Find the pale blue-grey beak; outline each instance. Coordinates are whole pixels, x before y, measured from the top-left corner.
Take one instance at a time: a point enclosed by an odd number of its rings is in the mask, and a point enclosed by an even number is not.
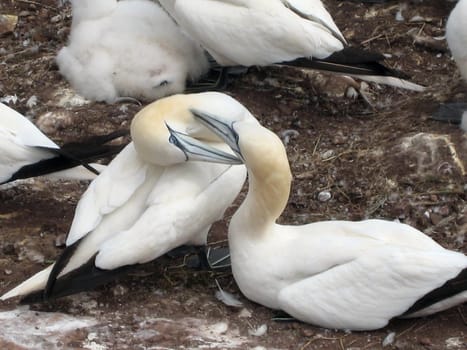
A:
[[[242,160],[231,154],[225,152],[202,142],[196,139],[175,130],[166,123],[166,126],[170,132],[169,142],[180,149],[185,154],[186,160],[193,160],[217,163],[226,164],[243,164]]]
[[[234,130],[233,125],[228,123],[221,120],[217,117],[213,115],[203,111],[195,109],[190,109],[190,111],[195,117],[198,120],[205,126],[224,141],[232,150],[232,151],[242,159],[243,159],[238,143],[239,139],[238,133]]]

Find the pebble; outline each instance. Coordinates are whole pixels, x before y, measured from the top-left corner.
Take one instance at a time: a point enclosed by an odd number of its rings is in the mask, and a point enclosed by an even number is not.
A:
[[[323,152],[320,154],[322,160],[326,160],[334,156],[335,154],[336,153],[332,150],[328,150]]]
[[[123,286],[124,285],[118,284],[113,289],[113,295],[116,296],[122,296],[128,293],[128,288]]]
[[[427,337],[424,337],[419,340],[419,344],[423,345],[424,346],[432,346],[433,344],[431,340]]]
[[[66,245],[66,239],[67,235],[65,234],[59,234],[55,239],[55,246],[58,247],[62,247]]]
[[[396,333],[394,332],[390,332],[385,338],[382,343],[382,346],[385,347],[394,343],[396,335]]]
[[[318,194],[318,200],[322,202],[326,202],[328,201],[332,198],[332,194],[328,191],[323,191]]]

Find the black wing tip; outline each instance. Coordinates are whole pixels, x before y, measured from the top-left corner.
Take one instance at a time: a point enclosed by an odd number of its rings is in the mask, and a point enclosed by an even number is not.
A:
[[[347,47],[342,50],[337,52],[323,59],[310,58],[298,58],[294,60],[286,62],[281,62],[280,64],[305,68],[315,69],[343,74],[356,75],[369,75],[391,77],[402,79],[409,79],[410,77],[405,73],[388,67],[381,63],[385,60],[385,56],[379,53],[371,52],[359,48]]]
[[[455,124],[461,124],[464,112],[467,112],[467,103],[459,102],[454,103],[447,103],[440,105],[439,109],[431,116],[431,119],[448,123]]]
[[[437,288],[430,292],[425,295],[411,306],[402,316],[409,315],[418,311],[422,310],[443,300],[447,299],[465,291],[467,291],[467,268],[464,268],[457,276],[445,282],[442,286]]]

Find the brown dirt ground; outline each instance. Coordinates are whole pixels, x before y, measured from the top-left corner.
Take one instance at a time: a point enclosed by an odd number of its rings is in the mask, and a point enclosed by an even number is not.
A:
[[[289,135],[287,150],[295,179],[289,204],[281,219],[283,223],[303,223],[328,219],[351,219],[376,218],[397,219],[414,226],[428,234],[446,247],[467,253],[466,182],[467,138],[457,127],[432,121],[428,118],[440,102],[451,100],[467,100],[455,66],[443,41],[422,43],[414,35],[431,38],[444,35],[445,22],[453,3],[444,0],[402,1],[404,21],[394,20],[400,2],[377,5],[367,5],[354,2],[326,0],[330,11],[350,43],[393,55],[387,61],[389,65],[409,73],[414,81],[429,87],[426,92],[416,93],[385,87],[370,86],[369,97],[372,107],[362,99],[347,99],[337,79],[329,79],[329,90],[321,87],[328,77],[314,74],[308,80],[304,72],[290,69],[271,68],[251,71],[231,84],[226,91],[242,102],[267,126],[282,136],[285,130],[298,131]],[[467,349],[466,306],[461,306],[431,317],[413,320],[395,320],[382,330],[371,332],[353,332],[331,331],[295,322],[278,323],[271,320],[272,311],[241,298],[230,273],[199,272],[178,266],[182,261],[163,259],[96,291],[70,297],[49,304],[33,306],[33,310],[62,312],[76,316],[93,316],[99,323],[90,329],[72,332],[58,344],[63,348],[91,348],[89,342],[97,335],[93,346],[112,349],[228,348],[327,349],[378,349],[389,332],[395,332],[396,338],[387,348],[404,349]],[[128,126],[132,116],[140,107],[130,104],[125,112],[120,106],[95,103],[79,107],[57,106],[55,93],[68,87],[54,65],[54,54],[65,44],[71,20],[69,6],[57,8],[57,1],[28,1],[0,0],[0,14],[20,15],[15,32],[0,37],[0,96],[15,95],[20,99],[13,107],[33,118],[47,134],[59,143]],[[60,252],[54,241],[68,231],[76,204],[87,183],[51,182],[39,179],[0,190],[0,294],[52,262]],[[215,278],[229,291],[240,297],[251,316],[222,304],[215,299]],[[214,225],[210,242],[225,240],[226,223]],[[192,334],[206,325],[221,324],[219,331],[197,337]],[[260,337],[250,335],[249,330],[263,324],[268,326],[267,333]],[[66,114],[49,124],[43,115],[48,111]],[[31,109],[25,105],[32,94],[38,97],[39,104]],[[318,193],[329,190],[333,198],[324,202],[318,200]],[[0,310],[15,309],[15,302],[0,303]],[[11,343],[0,341],[3,348],[20,349]],[[151,329],[153,333],[139,334],[141,327]],[[232,338],[241,338],[243,342],[235,343]],[[422,19],[410,21],[416,14]],[[228,324],[228,330],[222,329],[224,322]]]

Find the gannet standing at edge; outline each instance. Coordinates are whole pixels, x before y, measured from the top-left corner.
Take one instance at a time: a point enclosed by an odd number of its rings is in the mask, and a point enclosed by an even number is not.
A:
[[[467,0],[460,0],[451,12],[446,25],[446,38],[453,57],[464,81],[464,83],[467,82]],[[467,132],[467,102],[463,103],[447,103],[441,106],[432,118],[434,119],[460,125],[463,130]]]
[[[281,64],[328,71],[357,77],[361,79],[422,92],[422,86],[403,80],[401,74],[378,63],[384,59],[383,55],[371,53],[348,46],[342,34],[320,0],[159,0],[161,4],[187,34],[202,45],[221,66],[264,66],[274,64]]]
[[[89,99],[111,103],[117,101],[119,97],[131,97],[151,101],[161,97],[184,91],[186,81],[195,81],[209,69],[209,64],[201,47],[183,34],[176,24],[159,5],[148,0],[126,0],[122,1],[112,0],[72,0],[72,23],[68,46],[62,48],[56,58],[61,73],[81,95]]]
[[[21,114],[4,104],[0,102],[0,184],[20,179],[45,175],[51,178],[90,180],[96,177],[96,170],[101,171],[106,167],[99,164],[86,164],[98,159],[112,155],[118,152],[123,147],[117,146],[105,145],[105,143],[124,135],[124,131],[114,133],[104,136],[95,137],[88,142],[68,144],[60,147],[39,130],[34,124]]]
[[[195,141],[185,145],[184,152],[169,142],[170,134],[165,125],[169,123],[186,134],[230,151],[229,147],[193,118],[190,108],[213,109],[218,113],[232,107],[214,92],[187,96],[175,95],[152,103],[137,113],[131,124],[132,142],[123,149],[100,175],[92,182],[79,201],[66,242],[67,246],[55,264],[38,273],[1,297],[2,300],[25,295],[24,302],[34,302],[67,295],[92,288],[108,281],[131,265],[148,262],[181,245],[206,245],[208,230],[214,222],[222,218],[224,212],[238,194],[245,180],[246,170],[243,165],[208,164],[200,162],[186,162],[187,158],[203,159],[203,149]],[[231,163],[237,161],[233,155],[219,151],[218,160]]]
[[[326,221],[297,226],[275,224],[288,202],[292,177],[285,149],[280,139],[272,132],[262,126],[241,104],[237,102],[237,108],[226,110],[219,114],[209,108],[192,110],[199,120],[225,141],[245,164],[248,170],[249,188],[247,196],[231,220],[228,235],[233,275],[242,293],[248,298],[267,307],[282,310],[299,320],[323,327],[354,330],[370,330],[384,327],[393,317],[418,317],[437,312],[467,301],[467,255],[445,249],[423,233],[405,224],[381,220],[367,220],[359,222],[343,221]],[[174,126],[172,136],[177,144],[189,143],[189,137],[177,132]],[[225,96],[225,101],[230,101],[231,97]]]

